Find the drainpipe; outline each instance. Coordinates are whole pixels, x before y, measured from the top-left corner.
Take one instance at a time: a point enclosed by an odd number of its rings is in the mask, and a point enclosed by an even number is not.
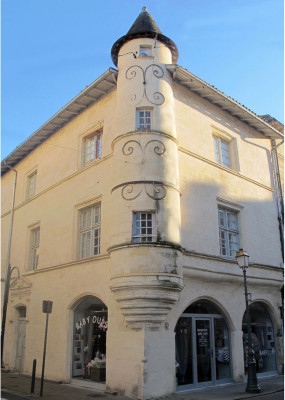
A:
[[[274,179],[275,185],[275,189],[277,200],[278,217],[279,223],[280,236],[283,261],[284,259],[284,219],[283,206],[284,208],[283,198],[282,187],[280,177],[280,171],[279,167],[277,151],[277,147],[278,147],[284,143],[284,138],[277,146],[274,139],[271,140],[272,149],[271,153],[273,169]]]
[[[4,367],[3,362],[3,355],[4,341],[5,331],[6,319],[8,300],[9,296],[10,284],[11,273],[12,273],[10,262],[11,249],[12,235],[14,215],[15,193],[16,189],[17,175],[17,171],[11,167],[4,161],[3,163],[11,170],[15,173],[14,177],[14,181],[12,199],[11,215],[10,220],[10,225],[8,243],[7,258],[6,275],[4,292],[3,305],[2,321],[1,334],[1,366]]]

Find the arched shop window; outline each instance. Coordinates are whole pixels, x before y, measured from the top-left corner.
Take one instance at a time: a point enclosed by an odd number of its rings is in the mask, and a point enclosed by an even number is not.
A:
[[[181,387],[181,390],[196,386],[205,385],[205,383],[212,384],[221,383],[230,381],[231,377],[230,335],[226,321],[221,312],[214,304],[206,300],[199,300],[188,307],[179,318],[175,330],[176,354],[176,373],[178,388]]]
[[[106,378],[106,333],[108,325],[108,313],[107,308],[101,300],[92,296],[85,296],[77,305],[74,311],[74,331],[73,338],[72,375],[74,378],[89,379],[95,381],[104,382]]]
[[[261,302],[255,302],[250,305],[250,314],[252,338],[252,343],[256,361],[256,369],[258,373],[276,370],[276,360],[275,337],[272,321],[269,313]],[[245,312],[242,323],[243,335],[245,372],[247,373],[248,361],[248,338],[246,314]]]

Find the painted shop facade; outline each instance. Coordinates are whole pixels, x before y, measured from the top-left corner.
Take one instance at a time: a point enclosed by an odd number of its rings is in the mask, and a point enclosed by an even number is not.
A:
[[[51,300],[54,306],[49,318],[45,378],[94,387],[140,399],[147,399],[206,385],[243,381],[247,370],[247,336],[243,276],[234,256],[241,247],[249,253],[248,286],[251,296],[250,311],[258,375],[272,375],[283,371],[281,291],[283,285],[282,230],[282,186],[279,172],[283,167],[282,144],[283,134],[267,120],[257,115],[177,64],[178,52],[175,43],[161,32],[149,12],[144,8],[126,35],[117,40],[110,51],[115,67],[108,70],[59,111],[2,162],[2,277],[5,277],[7,264],[18,267],[20,274],[12,273],[7,315],[3,356],[5,366],[31,375],[33,358],[41,365],[46,317],[42,312],[42,300]]]

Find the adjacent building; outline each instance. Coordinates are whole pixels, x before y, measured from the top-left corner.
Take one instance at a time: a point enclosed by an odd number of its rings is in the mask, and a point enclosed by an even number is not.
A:
[[[45,376],[50,379],[94,387],[140,399],[147,399],[201,386],[243,381],[247,370],[247,336],[243,276],[234,256],[241,247],[250,254],[250,264],[247,272],[253,337],[258,375],[283,373],[282,335],[283,237],[282,157],[280,151],[283,138],[279,125],[275,126],[177,64],[178,52],[175,43],[161,32],[147,9],[143,8],[130,30],[113,45],[111,53],[115,68],[110,68],[51,118],[2,162],[2,277],[6,276],[7,265],[19,267],[12,272],[7,313],[3,357],[5,366],[31,375],[33,358],[41,365],[46,315],[42,311],[43,299],[54,302],[49,322]]]

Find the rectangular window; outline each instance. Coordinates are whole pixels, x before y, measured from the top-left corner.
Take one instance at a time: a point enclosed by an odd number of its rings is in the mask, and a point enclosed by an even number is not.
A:
[[[80,228],[80,257],[81,259],[94,256],[100,254],[100,236],[101,214],[101,207],[100,203],[81,209],[80,212],[79,220]]]
[[[152,47],[150,46],[144,45],[146,46],[140,46],[139,56],[146,57],[151,57],[152,55]]]
[[[86,164],[95,160],[101,158],[102,146],[102,131],[99,131],[94,134],[87,137],[83,139],[83,165],[87,165]]]
[[[40,227],[37,227],[31,230],[30,243],[30,269],[34,270],[37,269],[39,257],[38,250],[39,252],[40,234]]]
[[[238,218],[238,214],[236,211],[225,208],[219,207],[218,211],[219,229],[220,256],[226,256],[235,258],[236,254],[239,249],[239,241]]]
[[[137,109],[137,129],[146,130],[151,130],[152,128],[152,109]]]
[[[34,196],[35,192],[36,185],[37,171],[34,171],[33,173],[28,176],[27,181],[27,198],[30,198]]]
[[[156,240],[155,212],[134,212],[133,215],[133,234],[132,241],[137,243],[140,242],[155,242]]]
[[[232,168],[231,151],[231,143],[217,136],[214,136],[214,141],[215,161],[218,163],[226,167],[231,168]]]

